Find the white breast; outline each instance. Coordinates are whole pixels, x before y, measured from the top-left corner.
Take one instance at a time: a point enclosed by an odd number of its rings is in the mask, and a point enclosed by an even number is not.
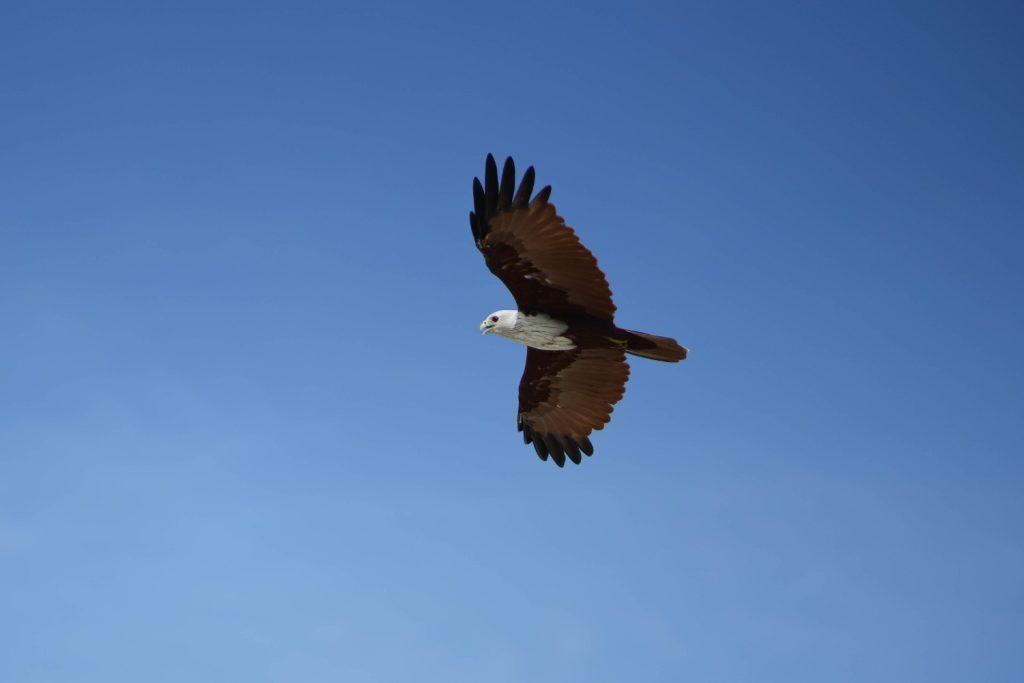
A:
[[[533,315],[527,315],[520,312],[516,317],[515,325],[503,335],[513,340],[534,348],[545,350],[568,350],[576,347],[570,339],[561,335],[569,328],[567,324],[543,314]]]

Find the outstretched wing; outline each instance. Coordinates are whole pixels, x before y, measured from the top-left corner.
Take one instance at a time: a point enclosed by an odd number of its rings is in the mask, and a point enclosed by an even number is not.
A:
[[[623,396],[630,370],[623,351],[612,349],[578,349],[570,351],[545,351],[532,348],[528,349],[525,369],[520,383],[518,427],[523,433],[525,443],[532,443],[539,457],[545,461],[550,456],[560,468],[564,465],[566,456],[578,465],[581,460],[581,452],[591,456],[594,450],[587,436],[595,429],[601,429],[609,421],[613,407]]]
[[[476,245],[484,255],[487,266],[510,290],[520,311],[530,314],[543,313],[557,317],[590,316],[611,322],[615,311],[609,286],[592,253],[581,244],[576,234],[556,212],[554,205],[548,202],[552,187],[546,186],[531,199],[535,178],[534,168],[527,168],[517,192],[515,186],[515,168],[511,157],[506,160],[499,184],[496,164],[492,155],[487,156],[484,185],[474,178],[474,210],[470,215],[470,222]]]

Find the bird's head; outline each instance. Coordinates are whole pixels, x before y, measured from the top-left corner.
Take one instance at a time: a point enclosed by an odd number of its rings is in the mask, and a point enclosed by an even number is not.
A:
[[[495,333],[493,334],[505,335],[513,329],[517,318],[517,311],[501,310],[493,313],[483,320],[480,326],[480,330],[482,334]]]

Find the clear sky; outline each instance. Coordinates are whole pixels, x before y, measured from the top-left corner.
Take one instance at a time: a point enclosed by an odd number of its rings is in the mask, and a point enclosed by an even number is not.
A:
[[[0,679],[6,683],[320,682],[1019,681],[1024,670],[1024,232],[1024,13],[1019,3],[782,2],[720,3],[6,3],[0,14]],[[513,303],[470,241],[471,182],[489,152],[530,166],[609,275],[623,326],[676,337],[692,354],[681,366],[635,359],[626,396],[582,467],[540,462],[514,429],[523,348],[477,332],[482,318]]]

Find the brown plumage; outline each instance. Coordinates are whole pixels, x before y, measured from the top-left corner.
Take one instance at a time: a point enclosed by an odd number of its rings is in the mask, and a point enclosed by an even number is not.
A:
[[[578,465],[582,454],[593,455],[589,434],[608,423],[614,405],[622,398],[629,372],[625,353],[673,363],[685,359],[688,351],[670,338],[623,330],[614,325],[615,308],[609,286],[592,253],[586,248],[549,201],[550,185],[533,195],[535,171],[528,167],[516,191],[514,162],[508,157],[499,181],[495,159],[488,154],[483,184],[473,179],[474,210],[469,217],[474,240],[491,272],[504,282],[516,301],[518,312],[500,311],[485,320],[480,331],[499,334],[528,345],[526,365],[519,389],[518,427],[528,445],[532,443],[539,457],[563,466],[567,457]]]

